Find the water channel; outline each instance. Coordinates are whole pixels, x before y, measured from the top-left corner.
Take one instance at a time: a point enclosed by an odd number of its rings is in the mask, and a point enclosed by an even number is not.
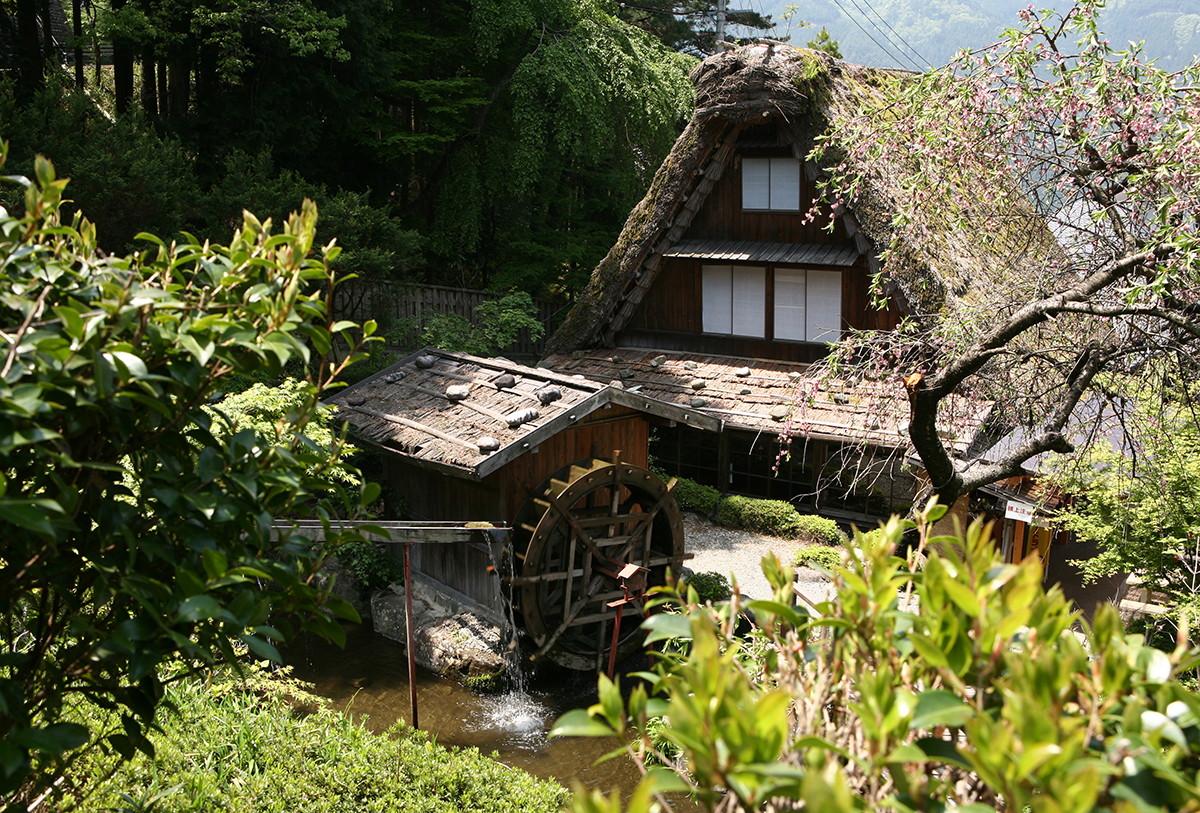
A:
[[[615,739],[547,739],[547,732],[560,714],[595,703],[596,676],[553,668],[530,676],[528,692],[522,695],[483,696],[423,670],[418,670],[418,711],[420,728],[433,734],[440,745],[475,747],[503,763],[571,787],[575,780],[607,793],[619,789],[627,798],[638,781],[638,773],[630,761],[622,756],[595,767],[595,760],[619,744]],[[295,676],[314,685],[316,693],[329,699],[337,708],[364,722],[371,731],[381,732],[410,713],[407,664],[403,647],[380,635],[367,624],[347,628],[345,649],[314,637],[301,638],[283,653]]]

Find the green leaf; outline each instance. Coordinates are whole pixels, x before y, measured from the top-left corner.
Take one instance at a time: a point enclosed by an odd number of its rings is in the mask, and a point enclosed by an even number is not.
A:
[[[953,763],[970,770],[971,765],[953,743],[947,741],[937,737],[924,737],[916,740],[915,744],[927,757],[946,763]]]
[[[202,594],[192,596],[184,601],[179,608],[178,615],[185,620],[193,622],[206,619],[219,618],[224,612],[223,606],[210,595]]]
[[[548,734],[549,738],[566,737],[591,737],[618,736],[612,728],[602,721],[589,715],[587,711],[582,709],[576,709],[566,713],[557,719]]]
[[[56,755],[80,747],[88,741],[89,731],[87,727],[78,723],[60,722],[40,728],[17,729],[10,734],[11,740],[19,746]]]
[[[644,643],[649,644],[661,640],[690,639],[692,635],[689,617],[673,613],[663,612],[652,615],[643,622],[641,627],[648,632]]]
[[[973,710],[955,694],[945,690],[930,690],[918,694],[917,707],[909,726],[910,730],[926,729],[941,725],[950,726],[961,726],[973,716]]]
[[[241,640],[246,644],[248,648],[258,656],[276,663],[282,663],[282,657],[274,645],[256,636],[247,634],[241,636]]]
[[[756,613],[768,613],[779,617],[790,624],[798,627],[804,624],[809,618],[807,611],[803,608],[796,606],[790,606],[773,600],[755,600],[747,603],[747,607]]]

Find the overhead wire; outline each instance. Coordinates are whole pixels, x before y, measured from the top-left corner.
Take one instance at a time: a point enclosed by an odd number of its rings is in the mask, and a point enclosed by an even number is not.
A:
[[[906,59],[911,64],[915,66],[917,71],[921,71],[923,69],[913,61],[911,57],[907,57],[893,44],[885,37],[884,38],[888,45],[879,42],[842,4],[841,0],[834,0],[834,2],[843,13],[889,58],[897,59],[897,62],[902,62]],[[899,58],[889,48],[897,50]],[[856,11],[862,12],[856,6]],[[872,27],[878,28],[872,24]]]
[[[914,54],[921,60],[926,63],[925,67],[932,67],[932,63],[925,57],[889,24],[885,18],[871,5],[870,0],[861,0],[888,29],[898,39]]]

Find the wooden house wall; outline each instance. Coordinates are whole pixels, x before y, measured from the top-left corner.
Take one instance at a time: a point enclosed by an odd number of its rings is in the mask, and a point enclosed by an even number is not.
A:
[[[582,422],[571,428],[557,434],[541,444],[535,453],[531,450],[513,461],[494,476],[504,475],[506,502],[509,520],[516,515],[531,489],[563,467],[575,461],[596,455],[606,459],[611,458],[615,450],[619,450],[623,461],[643,467],[648,466],[649,422],[644,414],[625,407],[610,405],[593,413]]]
[[[667,258],[663,263],[654,282],[617,340],[618,345],[779,360],[804,363],[815,361],[827,352],[825,344],[786,342],[702,333],[702,283],[701,268],[705,261],[691,258]],[[844,323],[854,329],[892,330],[899,322],[899,314],[894,304],[882,312],[871,306],[870,277],[865,258],[860,257],[854,266],[843,269],[842,311]],[[773,266],[768,266],[766,313],[767,333],[772,333],[773,303]]]

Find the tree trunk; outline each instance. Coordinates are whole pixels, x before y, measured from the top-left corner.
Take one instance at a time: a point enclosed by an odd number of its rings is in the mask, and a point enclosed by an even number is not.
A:
[[[134,89],[133,71],[134,55],[134,49],[127,37],[122,34],[116,34],[113,38],[113,49],[115,100],[115,107],[118,115],[124,114],[130,110]],[[111,6],[114,12],[118,12],[125,7],[127,0],[112,0]]]
[[[168,90],[170,101],[170,115],[174,118],[182,118],[187,113],[190,96],[190,60],[185,56],[180,56],[170,61],[170,70],[168,76]]]
[[[18,26],[17,61],[19,82],[18,87],[18,96],[26,101],[41,86],[43,77],[37,16],[37,0],[18,0],[16,5]]]
[[[158,115],[158,106],[156,80],[156,68],[155,49],[153,44],[145,44],[142,49],[141,65],[142,69],[141,100],[144,112],[150,115]]]
[[[168,115],[170,106],[169,103],[168,82],[167,78],[168,74],[168,64],[166,58],[161,58],[157,61],[156,70],[157,91],[158,99],[158,109],[161,115],[165,117]]]
[[[82,89],[85,85],[84,56],[82,22],[82,0],[73,0],[72,13],[74,44],[75,82],[77,88]]]
[[[42,58],[45,63],[51,65],[56,64],[55,45],[53,35],[53,28],[50,10],[50,0],[40,0],[38,12],[41,23],[42,43]]]

